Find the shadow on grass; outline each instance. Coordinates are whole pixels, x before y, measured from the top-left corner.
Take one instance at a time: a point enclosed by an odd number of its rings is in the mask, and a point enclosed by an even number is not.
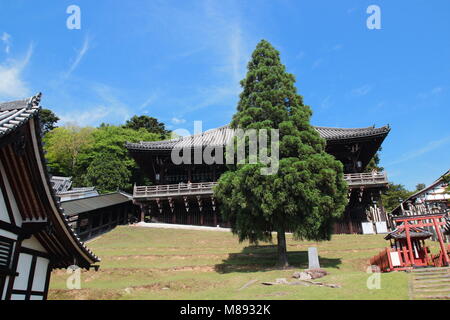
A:
[[[277,245],[266,245],[264,246],[250,246],[246,247],[239,253],[230,253],[227,259],[223,260],[221,264],[215,264],[215,271],[219,273],[246,272],[262,272],[266,271],[277,270],[276,264],[278,259],[277,254]],[[308,251],[288,251],[288,260],[291,267],[299,269],[308,269]],[[339,269],[339,265],[342,263],[340,258],[332,259],[319,256],[320,266],[326,268],[335,268]]]

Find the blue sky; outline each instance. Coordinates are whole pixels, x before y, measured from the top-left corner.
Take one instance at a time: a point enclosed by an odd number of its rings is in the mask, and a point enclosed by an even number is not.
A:
[[[267,38],[281,53],[282,61],[296,77],[299,92],[314,111],[312,124],[322,126],[357,127],[391,125],[392,131],[384,142],[381,158],[391,180],[412,189],[419,182],[430,183],[450,167],[450,18],[450,0],[382,1],[378,0],[302,1],[297,0],[207,1],[61,1],[2,0],[0,6],[0,101],[30,96],[37,92],[43,92],[42,105],[55,111],[63,123],[74,122],[80,125],[97,125],[102,122],[119,124],[135,114],[145,114],[161,119],[170,129],[183,128],[193,132],[193,121],[202,120],[204,130],[227,124],[235,110],[240,90],[239,81],[244,77],[249,56],[259,40]],[[381,30],[370,30],[366,27],[367,7],[376,3],[381,9]],[[68,30],[66,8],[73,3],[81,8],[81,30]]]

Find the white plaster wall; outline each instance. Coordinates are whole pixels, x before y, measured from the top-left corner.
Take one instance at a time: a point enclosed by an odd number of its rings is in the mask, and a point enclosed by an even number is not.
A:
[[[0,235],[6,237],[10,239],[17,240],[17,235],[15,235],[15,234],[5,230],[1,229],[0,230]]]
[[[23,240],[22,244],[22,248],[23,247],[36,250],[42,252],[42,253],[46,253],[47,252],[45,249],[37,239],[33,236],[30,237],[30,238]]]
[[[45,290],[45,285],[49,260],[45,258],[39,257],[38,256],[36,263],[34,278],[32,287],[32,291],[41,291],[41,292]]]
[[[8,286],[10,278],[8,275],[5,280],[5,283],[4,288],[2,294],[1,292],[0,300],[5,300],[6,293]]]
[[[23,253],[20,253],[19,258],[18,264],[17,271],[19,274],[16,278],[14,282],[14,288],[12,289],[21,290],[27,290],[28,280],[31,265],[32,257],[31,255]]]
[[[11,223],[7,210],[7,208],[1,187],[0,188],[0,220],[10,223]]]

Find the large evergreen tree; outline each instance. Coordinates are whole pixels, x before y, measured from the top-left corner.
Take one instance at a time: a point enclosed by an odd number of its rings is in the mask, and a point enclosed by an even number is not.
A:
[[[214,193],[221,203],[223,216],[231,223],[233,233],[238,235],[240,241],[248,240],[252,242],[272,240],[272,231],[277,231],[278,249],[278,263],[280,267],[288,266],[285,234],[286,230],[293,231],[295,238],[313,240],[330,240],[333,220],[342,214],[346,203],[347,186],[343,178],[343,165],[325,151],[325,142],[310,124],[311,109],[303,103],[302,97],[298,94],[294,85],[295,79],[293,75],[287,72],[280,60],[279,53],[269,42],[262,40],[257,46],[248,65],[248,71],[245,79],[241,81],[242,91],[235,115],[231,124],[233,128],[252,129],[279,129],[279,169],[276,174],[262,175],[260,169],[265,166],[261,163],[253,164],[240,164],[232,166],[229,171],[222,175]]]
[[[127,120],[123,127],[132,129],[137,130],[141,128],[145,129],[151,133],[155,133],[160,135],[161,139],[168,138],[171,132],[165,128],[165,123],[159,122],[156,118],[144,115],[138,116],[134,115],[131,119]]]
[[[56,128],[57,128],[56,123],[60,120],[50,109],[46,109],[44,108],[39,111],[40,118],[40,122],[42,126],[42,130],[44,134]]]

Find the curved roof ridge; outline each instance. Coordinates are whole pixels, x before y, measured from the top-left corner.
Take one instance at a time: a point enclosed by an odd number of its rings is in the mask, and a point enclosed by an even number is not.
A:
[[[233,134],[235,129],[231,128],[229,124],[192,135],[181,137],[175,139],[155,141],[141,141],[137,143],[132,143],[128,142],[124,145],[129,149],[142,150],[169,150],[174,148],[189,147],[193,147],[203,145],[226,145]],[[335,141],[362,138],[373,136],[387,135],[390,130],[389,124],[384,126],[378,128],[373,126],[358,128],[344,128],[328,127],[312,126],[319,134],[323,138],[330,141]]]

